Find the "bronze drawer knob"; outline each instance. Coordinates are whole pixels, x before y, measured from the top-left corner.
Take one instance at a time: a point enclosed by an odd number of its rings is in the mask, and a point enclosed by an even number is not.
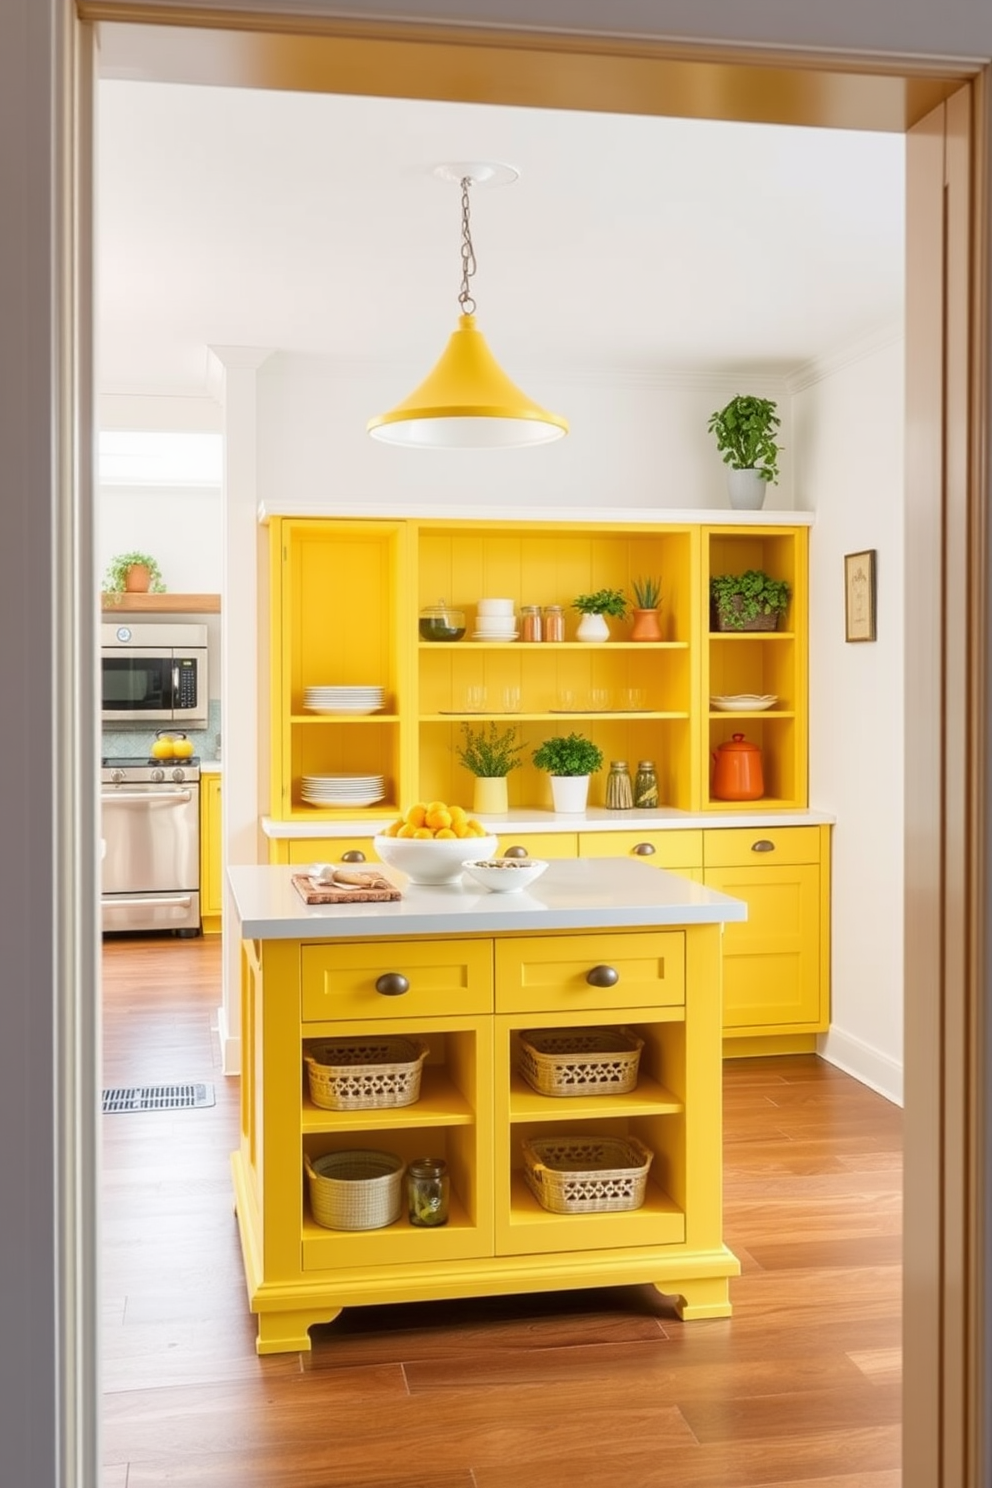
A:
[[[619,980],[619,974],[615,968],[605,965],[600,965],[592,968],[587,974],[586,979],[589,984],[598,988],[609,988],[615,986]]]
[[[376,991],[385,996],[399,996],[405,994],[409,989],[409,980],[400,973],[393,972],[382,974],[375,983]]]
[[[640,842],[634,846],[631,850],[632,855],[643,856],[648,856],[653,855],[656,851],[655,846],[649,842]]]
[[[520,845],[514,845],[507,848],[501,856],[511,858],[528,858],[529,856],[527,849]]]
[[[752,844],[751,851],[760,853],[771,852],[775,850],[775,846],[774,842],[768,839],[759,839]]]
[[[355,849],[344,852],[341,857],[342,863],[360,863],[366,861],[365,853],[360,850]]]

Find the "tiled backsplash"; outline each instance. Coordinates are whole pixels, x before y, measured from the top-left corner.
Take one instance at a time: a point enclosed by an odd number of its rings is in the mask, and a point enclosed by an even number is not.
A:
[[[157,733],[157,729],[108,727],[102,730],[102,754],[117,757],[148,755]],[[221,733],[220,699],[211,699],[209,705],[208,726],[204,729],[193,729],[183,730],[194,744],[195,753],[204,760],[220,759]]]

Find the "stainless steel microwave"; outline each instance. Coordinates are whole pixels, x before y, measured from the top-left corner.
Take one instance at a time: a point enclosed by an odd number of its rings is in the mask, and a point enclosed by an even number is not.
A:
[[[156,726],[172,724],[188,728],[205,728],[208,724],[207,626],[194,624],[120,624],[101,625],[101,715],[104,723],[129,723]]]

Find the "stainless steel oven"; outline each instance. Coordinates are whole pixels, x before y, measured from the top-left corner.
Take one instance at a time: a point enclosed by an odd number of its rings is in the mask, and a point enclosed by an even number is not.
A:
[[[199,761],[166,762],[143,758],[103,758],[101,770],[101,831],[103,843],[101,907],[103,931],[159,930],[195,934],[200,930]]]
[[[101,715],[104,723],[132,723],[142,725],[174,724],[186,728],[207,728],[209,712],[207,626],[199,624],[150,623],[133,625],[122,623],[101,625]]]

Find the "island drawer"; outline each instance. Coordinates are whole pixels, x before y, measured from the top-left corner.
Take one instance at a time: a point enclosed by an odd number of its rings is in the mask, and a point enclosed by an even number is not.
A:
[[[701,868],[703,864],[703,832],[696,829],[671,830],[619,831],[581,833],[579,837],[579,852],[581,857],[612,856],[629,856],[653,866],[666,869],[684,869]]]
[[[705,868],[809,864],[817,864],[820,858],[820,828],[815,826],[781,828],[725,829],[707,829],[704,834],[703,852]]]
[[[685,969],[684,934],[680,931],[623,933],[613,931],[599,934],[510,938],[496,941],[496,1007],[498,1012],[555,1013],[579,1012],[621,1006],[683,1006],[685,999]]]
[[[303,1022],[431,1017],[453,1014],[485,1014],[493,1010],[492,942],[485,940],[424,940],[389,942],[305,945],[301,953],[301,1016]]]

